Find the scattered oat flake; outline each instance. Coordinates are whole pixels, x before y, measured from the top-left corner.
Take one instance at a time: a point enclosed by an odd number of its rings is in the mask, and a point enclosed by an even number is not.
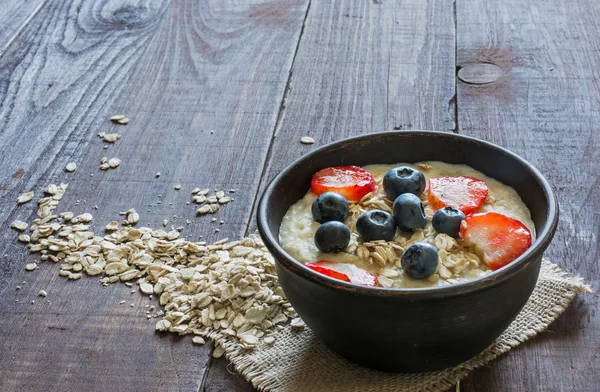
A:
[[[111,168],[115,168],[119,166],[121,164],[121,160],[118,158],[112,158],[108,160],[108,164]]]
[[[201,204],[207,201],[207,200],[206,196],[202,195],[198,195],[194,197],[193,196],[193,201],[198,204]]]
[[[125,125],[126,124],[130,121],[129,120],[127,117],[123,117],[115,121],[119,124]]]
[[[180,190],[182,186],[179,184],[178,184],[174,186],[175,191],[176,190]]]
[[[37,268],[37,264],[35,263],[29,263],[25,265],[25,270],[28,271],[33,271]]]
[[[16,220],[11,223],[11,227],[17,230],[22,232],[26,230],[28,226],[29,225],[25,222],[18,220]]]
[[[111,119],[109,120],[114,121],[118,121],[123,119],[126,117],[123,115],[115,115],[109,118]]]
[[[48,184],[44,189],[44,193],[48,194],[49,195],[54,195],[57,193],[58,189],[58,187],[54,184]]]
[[[258,339],[256,336],[248,334],[242,334],[241,337],[241,341],[250,345],[254,345],[258,343]]]
[[[149,295],[153,293],[153,285],[149,283],[142,283],[140,286],[140,291],[145,294]]]
[[[117,133],[112,133],[110,134],[105,134],[102,136],[101,136],[103,140],[110,143],[114,143],[115,142],[121,138],[121,135]]]
[[[38,294],[38,295],[42,297],[46,297],[47,296],[47,292],[44,290],[40,290]]]
[[[155,328],[159,331],[166,331],[182,335],[192,333],[196,336],[195,344],[201,344],[200,338],[213,332],[219,332],[240,343],[244,349],[251,349],[262,340],[273,343],[272,335],[283,324],[293,320],[293,328],[300,328],[304,325],[286,299],[278,283],[274,260],[259,237],[254,235],[235,241],[225,238],[208,245],[204,242],[191,242],[180,237],[181,227],[166,230],[131,226],[129,221],[136,221],[134,208],[123,212],[126,226],[120,228],[116,220],[106,225],[108,232],[103,236],[94,234],[86,223],[92,216],[86,212],[74,218],[72,213],[62,216],[64,221],[52,222],[57,217],[52,213],[66,189],[67,184],[60,184],[55,195],[40,202],[41,211],[28,246],[31,253],[42,253],[41,259],[59,263],[58,274],[71,280],[80,279],[84,273],[90,276],[98,275],[103,286],[123,281],[128,286],[138,285],[140,292],[151,299],[156,295],[164,308],[154,312],[155,307],[149,307],[145,318],[159,318]],[[207,204],[207,213],[216,213],[219,208],[219,204]],[[219,345],[212,354],[216,357],[222,356],[225,350]],[[28,270],[35,270],[38,264],[32,263]],[[164,227],[169,222],[165,218]]]
[[[202,345],[206,343],[204,339],[200,336],[195,336],[192,338],[192,342],[195,344]]]
[[[301,138],[301,143],[306,144],[314,144],[315,142],[315,140],[311,137],[305,136]]]
[[[34,196],[34,192],[32,191],[28,192],[26,192],[22,194],[18,197],[17,202],[19,204],[23,204],[28,202],[32,200]]]
[[[88,223],[92,221],[93,220],[93,216],[89,213],[86,213],[82,214],[77,217],[79,222],[86,223]]]
[[[118,222],[116,221],[111,221],[105,226],[105,230],[109,231],[113,231],[118,230],[119,226]]]
[[[156,323],[155,328],[158,331],[168,331],[171,326],[171,322],[165,319],[161,319]]]
[[[138,223],[139,219],[139,214],[133,209],[128,211],[127,220],[128,223],[132,225]]]
[[[301,318],[294,318],[293,320],[292,318],[291,324],[290,324],[293,329],[302,329],[305,327],[305,323],[303,322]]]
[[[156,172],[155,177],[160,177],[161,173],[160,172]]]
[[[72,172],[76,171],[77,167],[77,164],[74,162],[70,162],[65,166],[65,170],[68,172]]]
[[[224,348],[221,346],[216,346],[214,350],[212,356],[214,358],[221,358],[225,352]]]

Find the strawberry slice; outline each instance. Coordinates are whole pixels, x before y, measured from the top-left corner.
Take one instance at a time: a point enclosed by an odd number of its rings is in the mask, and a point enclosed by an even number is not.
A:
[[[485,182],[476,178],[463,176],[456,177],[446,177],[430,178],[429,183],[428,199],[430,206],[436,210],[449,206],[460,209],[465,215],[477,211],[483,204],[488,194],[488,188]]]
[[[357,284],[368,286],[375,286],[377,282],[376,277],[367,271],[360,268],[352,264],[340,263],[323,260],[315,262],[310,262],[304,263],[307,267],[322,274],[341,280]]]
[[[492,270],[496,270],[512,262],[522,254],[531,246],[532,238],[530,231],[519,221],[504,215],[494,212],[469,214],[461,224],[460,235],[466,245],[473,246],[478,254],[483,257],[485,264]]]
[[[319,195],[326,192],[335,192],[345,197],[348,201],[357,202],[366,194],[375,190],[376,186],[375,180],[369,172],[357,166],[338,166],[336,167],[329,167],[321,170],[313,175],[311,183],[311,190],[314,194]]]

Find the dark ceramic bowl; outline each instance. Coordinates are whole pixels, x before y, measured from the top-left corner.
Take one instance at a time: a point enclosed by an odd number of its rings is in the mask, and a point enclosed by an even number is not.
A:
[[[423,131],[373,133],[340,141],[317,149],[289,165],[272,180],[262,196],[258,209],[258,228],[265,243],[274,256],[281,285],[293,307],[315,334],[328,346],[351,361],[380,370],[402,372],[420,372],[437,370],[459,364],[484,350],[506,329],[526,303],[537,281],[543,254],[555,232],[558,219],[558,208],[555,196],[546,179],[530,164],[518,156],[498,146],[476,139],[455,134]],[[318,170],[329,166],[344,165],[390,164],[415,161],[436,160],[456,164],[466,164],[514,188],[530,210],[538,238],[523,255],[509,265],[482,278],[451,286],[414,289],[390,289],[359,286],[333,279],[313,271],[294,259],[283,250],[278,241],[280,224],[289,207],[303,197],[310,187],[311,176]]]

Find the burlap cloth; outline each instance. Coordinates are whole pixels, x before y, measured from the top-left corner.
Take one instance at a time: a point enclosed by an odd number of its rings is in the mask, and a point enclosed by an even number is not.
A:
[[[581,277],[573,276],[563,271],[556,265],[544,260],[542,266],[538,282],[527,304],[507,330],[487,349],[475,357],[453,368],[435,372],[415,374],[398,374],[375,371],[351,363],[336,354],[319,341],[308,328],[301,332],[291,331],[289,326],[279,331],[275,342],[272,346],[262,343],[251,352],[241,349],[237,343],[228,340],[226,336],[215,334],[210,336],[225,348],[226,356],[240,372],[260,391],[285,392],[296,391],[300,392],[324,391],[337,392],[392,391],[396,392],[437,391],[445,391],[457,383],[471,371],[490,362],[495,358],[542,332],[566,309],[577,293],[591,292],[590,286],[586,285]]]

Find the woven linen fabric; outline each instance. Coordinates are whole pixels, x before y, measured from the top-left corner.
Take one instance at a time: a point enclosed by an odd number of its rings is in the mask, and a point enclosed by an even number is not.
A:
[[[455,385],[471,371],[490,362],[495,358],[542,332],[566,309],[577,293],[591,292],[590,286],[586,285],[581,277],[573,276],[563,271],[556,265],[543,260],[538,282],[528,302],[518,316],[501,336],[487,349],[475,357],[455,367],[436,372],[409,374],[380,372],[356,365],[344,359],[328,348],[307,328],[300,332],[292,331],[289,325],[279,331],[274,344],[268,345],[263,342],[251,351],[243,350],[236,342],[229,340],[227,336],[214,333],[211,337],[225,349],[226,356],[233,364],[259,391],[280,392],[339,392],[363,392],[369,390],[401,392],[415,392],[419,391],[436,392],[443,392]]]

